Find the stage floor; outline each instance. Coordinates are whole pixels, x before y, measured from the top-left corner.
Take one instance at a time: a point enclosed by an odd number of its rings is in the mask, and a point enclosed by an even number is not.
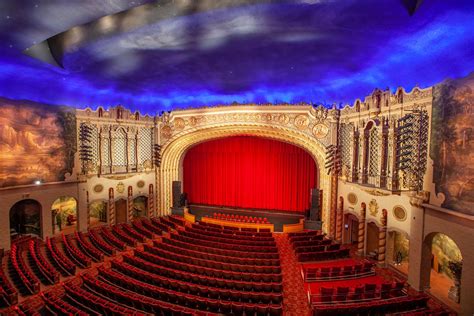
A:
[[[274,228],[275,232],[283,232],[283,224],[293,224],[298,223],[301,218],[304,218],[304,215],[299,213],[292,214],[289,212],[283,212],[267,210],[248,210],[224,207],[211,206],[205,205],[188,205],[191,214],[195,215],[197,220],[200,220],[203,216],[207,215],[211,215],[217,212],[231,214],[236,214],[246,216],[262,217],[266,217],[270,223],[274,224]]]

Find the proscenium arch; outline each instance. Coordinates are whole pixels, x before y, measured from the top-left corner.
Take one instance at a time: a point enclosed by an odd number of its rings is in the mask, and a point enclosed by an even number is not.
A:
[[[179,181],[181,176],[180,172],[184,156],[188,149],[199,143],[214,139],[241,135],[261,137],[285,142],[299,147],[305,150],[312,156],[316,163],[318,176],[317,181],[319,188],[323,190],[323,205],[322,209],[323,229],[327,231],[329,220],[329,211],[331,191],[330,180],[330,176],[323,172],[325,148],[320,142],[306,134],[283,127],[259,124],[227,124],[229,125],[209,126],[192,130],[186,133],[179,134],[173,138],[163,146],[162,153],[161,165],[158,171],[160,184],[157,189],[158,202],[160,215],[169,214],[172,203],[172,194],[171,190],[173,181]]]

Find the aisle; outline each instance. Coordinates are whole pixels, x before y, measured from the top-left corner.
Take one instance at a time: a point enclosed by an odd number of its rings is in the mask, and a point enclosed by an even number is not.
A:
[[[281,265],[283,273],[283,293],[284,315],[287,316],[305,316],[310,315],[310,308],[305,290],[304,289],[304,282],[300,273],[300,265],[297,261],[288,239],[287,234],[278,234],[274,234],[277,245],[279,250]]]

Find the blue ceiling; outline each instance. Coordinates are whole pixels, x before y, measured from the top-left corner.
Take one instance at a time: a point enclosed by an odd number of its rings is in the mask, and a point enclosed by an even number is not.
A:
[[[122,104],[130,109],[152,114],[163,110],[237,102],[246,103],[309,102],[328,105],[349,103],[368,94],[375,88],[429,86],[448,78],[464,76],[474,70],[474,0],[425,0],[412,17],[399,0],[308,0],[290,1],[186,0],[162,1],[88,0],[77,1],[55,0],[6,0],[0,2],[0,96],[82,108]],[[65,50],[61,61],[63,67],[54,66],[23,54],[24,50],[76,26],[96,21],[102,17],[119,13],[148,3],[147,15],[152,17],[135,27],[125,27],[116,19],[100,20],[103,28],[111,27],[116,31],[92,36],[82,34],[87,39]],[[140,21],[136,13],[133,19]]]

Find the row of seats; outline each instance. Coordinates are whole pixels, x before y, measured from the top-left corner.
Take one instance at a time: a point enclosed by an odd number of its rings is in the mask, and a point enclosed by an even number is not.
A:
[[[164,258],[150,253],[139,250],[135,250],[135,255],[143,259],[153,263],[167,267],[174,267],[180,270],[206,275],[213,277],[223,278],[233,280],[245,280],[243,281],[253,280],[257,282],[281,282],[282,278],[281,274],[269,274],[249,273],[245,273],[223,270],[208,267],[204,267],[189,263],[185,263],[171,259]]]
[[[308,242],[322,240],[325,238],[325,235],[316,231],[317,233],[318,234],[299,235],[293,237],[289,237],[289,240],[292,245],[299,242]]]
[[[111,245],[104,240],[99,234],[98,230],[94,229],[89,229],[87,234],[91,243],[105,255],[107,256],[111,256],[115,255],[116,251],[116,249]]]
[[[319,239],[315,240],[295,241],[292,243],[293,248],[297,249],[301,247],[306,247],[322,245],[328,245],[332,243],[332,240],[330,239]]]
[[[169,232],[170,228],[158,220],[155,222],[154,220],[153,222],[149,219],[145,218],[141,220],[141,223],[143,226],[145,228],[157,235],[161,235],[163,231],[164,232]]]
[[[135,247],[137,246],[137,242],[140,241],[126,233],[122,229],[119,225],[114,225],[110,228],[112,229],[112,233],[119,239],[127,244],[128,246]]]
[[[65,300],[64,296],[59,296],[50,292],[41,292],[40,295],[48,309],[51,314],[66,315],[87,316],[89,314],[70,304]]]
[[[233,229],[228,229],[226,226],[222,227],[220,226],[216,228],[213,224],[202,222],[197,223],[192,223],[192,227],[197,229],[207,231],[211,231],[216,233],[220,233],[225,235],[238,236],[261,237],[271,237],[273,236],[269,229],[263,232],[263,228],[258,231],[254,230],[249,230],[252,228],[241,228],[241,230],[237,227],[232,227]],[[214,226],[208,226],[212,225]]]
[[[427,303],[429,299],[426,295],[421,295],[416,297],[408,296],[385,300],[377,300],[365,302],[342,304],[330,304],[313,306],[313,316],[328,316],[351,315],[385,315],[391,313],[396,313],[409,310],[423,309],[427,307]]]
[[[133,226],[127,223],[120,223],[122,224],[118,224],[114,226],[117,227],[130,237],[138,241],[139,242],[144,242],[147,238],[148,237],[135,229],[131,227]]]
[[[127,246],[126,242],[120,239],[115,235],[114,235],[110,229],[104,226],[100,228],[100,234],[103,239],[103,240],[116,249],[116,250],[121,251],[125,250]]]
[[[278,253],[278,248],[274,245],[256,245],[252,243],[244,244],[236,244],[231,242],[232,240],[211,237],[209,238],[202,238],[200,234],[197,234],[185,231],[178,231],[180,236],[188,237],[193,240],[198,244],[203,245],[211,245],[216,248],[231,249],[252,252],[277,253]],[[176,234],[171,234],[171,236],[176,236]]]
[[[211,231],[209,230],[200,228],[200,225],[194,225],[191,227],[186,227],[186,230],[191,232],[208,236],[238,240],[256,242],[254,241],[263,242],[270,242],[274,241],[274,240],[273,236],[245,235],[241,235],[235,234],[235,231],[231,234],[226,233],[222,232]]]
[[[229,237],[223,236],[225,237],[219,236],[212,236],[205,234],[200,233],[202,232],[194,232],[191,230],[187,229],[184,231],[180,231],[180,234],[183,235],[201,239],[201,240],[205,240],[223,243],[228,243],[237,245],[250,246],[254,246],[271,247],[276,248],[275,242],[273,239],[260,241],[261,240],[241,239],[236,236],[235,238]]]
[[[135,220],[131,223],[133,228],[133,229],[142,235],[149,239],[153,239],[155,235],[161,235],[161,231],[158,232],[160,233],[155,233],[154,231],[149,229],[143,225],[141,220]]]
[[[87,268],[91,266],[91,259],[87,256],[78,248],[71,242],[69,235],[67,236],[63,234],[62,235],[63,246],[64,250],[75,263],[82,268]]]
[[[315,268],[307,268],[304,272],[304,278],[306,282],[310,282],[318,280],[329,279],[347,278],[349,277],[353,278],[359,276],[366,276],[370,274],[374,274],[373,268],[375,263],[368,261],[358,263],[344,266],[325,267]]]
[[[297,258],[299,262],[310,262],[324,260],[331,260],[345,258],[349,257],[350,253],[350,249],[348,248],[342,248],[338,250],[329,251],[313,252],[305,253],[301,253],[297,255]]]
[[[21,287],[22,292],[26,294],[35,294],[39,292],[40,288],[40,282],[32,272],[23,259],[21,251],[18,247],[17,243],[13,243],[11,247],[10,252],[10,261],[13,271],[13,276],[17,282]]]
[[[67,257],[60,252],[57,246],[55,238],[50,238],[46,237],[46,245],[47,253],[51,262],[56,265],[56,267],[61,274],[65,276],[74,275],[76,271],[76,267],[74,263]]]
[[[202,245],[196,244],[192,238],[190,238],[174,234],[172,236],[173,238],[162,237],[162,242],[170,244],[179,247],[212,254],[216,254],[229,257],[238,258],[267,259],[279,259],[279,253],[266,253],[250,252],[235,250],[216,248],[212,247],[212,245]]]
[[[51,265],[42,254],[40,250],[40,240],[36,238],[30,240],[28,247],[29,253],[33,266],[35,266],[37,270],[45,280],[47,280],[48,284],[55,284],[59,282],[60,277],[60,273],[56,269],[56,268]]]
[[[281,270],[280,266],[265,266],[245,265],[215,261],[211,260],[201,259],[184,255],[179,252],[173,252],[165,250],[145,244],[144,249],[145,251],[161,257],[181,262],[195,265],[199,266],[218,270],[245,273],[272,274],[280,274]]]
[[[16,290],[8,279],[3,270],[4,269],[0,269],[0,307],[3,307],[13,305],[17,303],[18,301],[18,294]]]
[[[337,286],[339,287],[320,287],[320,294],[311,294],[310,300],[312,304],[326,304],[335,301],[340,302],[349,300],[350,301],[382,299],[385,299],[393,297],[398,297],[406,295],[405,289],[405,282],[393,282],[391,283],[383,283],[379,285],[372,283],[367,283],[353,288]]]
[[[337,244],[329,244],[327,245],[323,244],[310,246],[298,247],[294,248],[296,254],[303,253],[317,252],[338,250],[341,248],[341,244],[335,243]],[[331,242],[329,239],[329,243]]]
[[[112,267],[118,269],[127,269],[131,271],[136,267],[140,270],[173,279],[189,282],[198,285],[217,287],[230,290],[242,290],[258,292],[282,292],[282,283],[280,282],[259,282],[253,281],[249,276],[249,280],[236,280],[220,278],[215,276],[209,276],[176,269],[158,265],[137,257],[129,255],[124,255],[123,258],[124,262],[112,262]]]
[[[265,224],[269,224],[269,222],[267,218],[261,217],[256,217],[231,214],[221,213],[213,213],[213,218],[220,220],[232,221],[239,222],[250,223]]]
[[[78,246],[82,249],[83,253],[87,255],[89,257],[96,262],[102,262],[104,258],[104,254],[99,250],[85,238],[85,235],[81,232],[75,232],[74,236],[75,235]]]
[[[223,255],[215,254],[203,251],[189,249],[188,247],[181,247],[177,246],[164,242],[159,242],[155,240],[153,243],[155,247],[170,251],[184,254],[187,256],[202,259],[215,261],[232,264],[233,263],[241,265],[262,266],[280,266],[280,259],[263,259],[239,257],[235,257]]]

